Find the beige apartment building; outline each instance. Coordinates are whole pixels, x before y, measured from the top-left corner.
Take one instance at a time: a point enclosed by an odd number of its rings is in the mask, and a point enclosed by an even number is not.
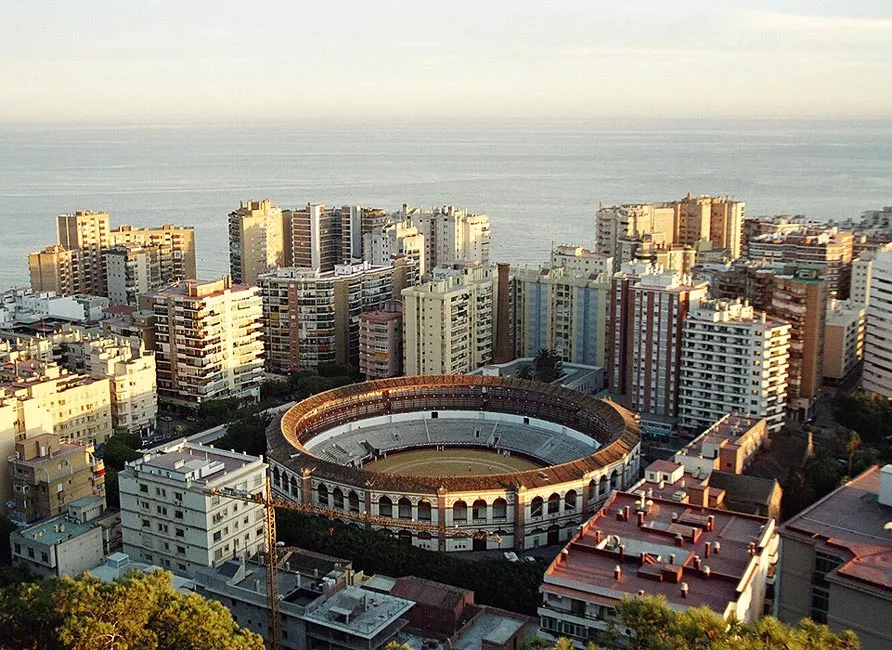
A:
[[[496,276],[489,267],[473,267],[455,273],[441,280],[407,288],[402,291],[403,305],[403,335],[404,371],[406,375],[425,374],[453,374],[464,373],[492,362],[494,335],[494,299]]]
[[[374,227],[371,231],[365,234],[363,240],[364,259],[375,265],[389,265],[398,257],[403,257],[407,259],[412,272],[412,280],[408,283],[413,286],[419,283],[421,279],[428,271],[427,259],[425,255],[426,248],[424,236],[420,233],[417,227],[406,221],[397,221]]]
[[[596,217],[596,247],[599,252],[614,257],[614,271],[619,271],[623,263],[634,261],[631,256],[638,246],[622,246],[623,241],[636,243],[647,235],[655,236],[663,247],[669,248],[674,244],[684,245],[699,249],[727,249],[731,260],[740,257],[746,203],[725,197],[694,196],[689,194],[679,201],[650,204],[625,204],[609,207],[599,206]]]
[[[610,390],[620,404],[642,414],[641,427],[647,434],[662,435],[670,433],[677,418],[684,324],[689,311],[706,299],[708,286],[676,272],[642,264],[623,264],[623,270],[612,278],[611,297],[608,315],[607,350],[613,366],[608,368]]]
[[[111,247],[103,251],[105,264],[107,285],[105,294],[112,305],[136,305],[140,295],[157,290],[162,286],[161,267],[157,249],[153,247],[144,247],[139,244],[129,242]]]
[[[18,361],[2,366],[3,391],[5,396],[23,401],[33,400],[41,409],[51,413],[51,432],[59,436],[63,442],[86,444],[103,444],[113,433],[111,410],[111,391],[109,379],[69,373],[55,364],[35,361]]]
[[[348,264],[337,264],[329,273],[302,268],[285,268],[259,276],[258,281],[263,307],[263,319],[266,368],[272,372],[286,373],[304,369],[314,369],[324,364],[335,364],[358,368],[360,356],[360,317],[363,311],[374,310],[393,298],[395,269],[393,265],[375,266],[367,262]]]
[[[427,269],[458,264],[489,266],[490,228],[489,217],[484,214],[474,214],[467,210],[450,206],[445,206],[428,210],[421,208],[410,208],[404,205],[398,215],[403,220],[408,219],[424,238]]]
[[[834,631],[853,630],[860,640],[863,650],[885,650],[892,647],[892,583],[892,538],[888,524],[892,517],[892,465],[871,468],[783,524],[779,530],[781,541],[775,615],[783,622],[793,624],[808,616],[819,624],[826,624]]]
[[[110,216],[106,213],[87,210],[57,216],[57,243],[68,250],[80,250],[80,292],[95,295],[105,295],[105,282],[103,250],[110,246]]]
[[[36,292],[52,292],[61,297],[84,292],[80,271],[81,267],[81,250],[71,250],[59,245],[54,245],[29,254],[28,262],[31,288]]]
[[[859,370],[864,354],[864,343],[866,323],[866,307],[862,304],[831,299],[828,304],[824,335],[822,370],[824,381],[829,384],[836,385],[843,383]]]
[[[240,203],[239,209],[228,214],[230,268],[233,282],[255,286],[259,275],[284,266],[285,258],[284,218],[281,208],[273,205],[269,199],[258,201],[250,200],[246,203]]]
[[[10,518],[19,523],[26,524],[41,518],[55,516],[65,513],[73,502],[85,496],[105,496],[104,478],[105,472],[103,461],[95,457],[92,444],[85,445],[66,443],[56,434],[45,433],[16,442],[14,454],[9,457],[9,470],[12,481],[14,505],[10,512]]]
[[[566,245],[559,245],[552,249],[550,260],[552,266],[564,268],[573,275],[580,275],[584,277],[595,278],[599,276],[609,277],[613,272],[613,259],[609,256],[598,252],[592,251],[580,246]]]
[[[168,283],[196,277],[196,253],[193,227],[165,224],[158,227],[149,227],[135,228],[129,225],[122,225],[110,231],[110,241],[113,246],[132,243],[145,247],[156,248],[162,282]]]
[[[155,323],[155,358],[157,369],[158,399],[179,407],[196,410],[203,401],[228,397],[258,399],[263,362],[262,302],[257,288],[233,284],[228,276],[216,281],[187,280],[152,295]]]
[[[704,301],[690,310],[684,322],[678,406],[679,425],[690,431],[697,431],[711,426],[729,412],[765,421],[769,432],[778,432],[783,427],[786,402],[790,339],[790,324],[754,310],[752,306],[739,300],[733,301],[724,300]]]

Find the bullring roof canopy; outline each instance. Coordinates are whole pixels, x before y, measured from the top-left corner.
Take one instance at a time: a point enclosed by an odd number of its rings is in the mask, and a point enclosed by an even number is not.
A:
[[[533,488],[577,479],[622,460],[633,451],[640,441],[639,429],[633,414],[618,405],[568,389],[539,382],[500,377],[460,375],[436,375],[403,377],[353,384],[315,395],[297,404],[267,430],[268,458],[294,471],[311,470],[315,476],[356,485],[374,485],[376,490],[431,492],[442,487],[449,491],[500,489],[522,486]],[[314,437],[335,427],[372,418],[401,413],[429,412],[438,410],[506,413],[538,419],[561,425],[593,438],[601,445],[594,453],[567,463],[514,473],[479,476],[414,476],[374,473],[318,458],[304,446]]]

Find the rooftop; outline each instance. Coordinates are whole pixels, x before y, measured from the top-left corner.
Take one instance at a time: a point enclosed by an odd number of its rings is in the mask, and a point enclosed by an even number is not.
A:
[[[571,540],[546,571],[542,591],[613,606],[624,597],[641,592],[664,595],[671,605],[684,607],[705,606],[723,615],[751,579],[750,563],[770,545],[775,523],[770,519],[711,508],[685,505],[658,498],[641,499],[630,493],[614,492],[604,508]],[[682,596],[682,583],[689,586],[688,597]]]
[[[316,609],[303,615],[306,621],[334,629],[369,640],[396,622],[414,606],[413,601],[384,594],[373,592],[354,586],[349,586],[328,599]]]
[[[761,423],[761,419],[742,416],[734,414],[727,414],[711,426],[677,453],[675,457],[682,456],[713,458],[717,457],[718,448],[738,446],[742,438],[748,434]]]
[[[405,576],[397,579],[389,594],[405,598],[422,604],[444,609],[454,610],[466,598],[473,600],[473,591],[468,590],[412,576]]]
[[[48,546],[52,546],[81,536],[100,525],[96,520],[81,523],[65,514],[44,520],[34,525],[22,529],[12,534],[30,541],[35,541]]]
[[[529,619],[521,615],[486,607],[482,607],[480,612],[475,616],[462,628],[459,638],[451,643],[451,647],[455,650],[478,650],[483,647],[484,640],[499,647],[504,646],[521,627],[528,623]]]
[[[262,462],[263,458],[236,452],[222,450],[196,443],[179,440],[164,446],[158,447],[147,453],[141,458],[127,463],[127,467],[135,471],[161,475],[174,480],[191,481],[207,484],[212,483],[230,473],[253,463]]]
[[[147,574],[164,570],[160,567],[130,560],[129,555],[118,552],[109,555],[106,559],[105,563],[89,570],[88,573],[104,582],[109,583],[120,578],[129,571],[139,571]],[[194,591],[194,581],[171,574],[171,580],[174,588],[185,593]]]
[[[871,584],[884,589],[892,589],[892,531],[884,528],[892,519],[892,505],[885,505],[878,500],[883,481],[889,481],[888,491],[892,491],[892,466],[888,465],[882,468],[875,466],[831,493],[784,524],[780,531],[781,535],[815,544],[828,552],[843,557],[843,562],[832,574]]]

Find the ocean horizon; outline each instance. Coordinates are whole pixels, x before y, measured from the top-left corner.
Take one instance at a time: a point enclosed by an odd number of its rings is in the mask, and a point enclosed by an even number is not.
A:
[[[820,220],[851,218],[892,203],[892,120],[669,120],[615,119],[582,121],[495,121],[391,124],[382,122],[280,124],[0,124],[0,227],[6,245],[0,248],[0,287],[28,285],[27,253],[55,243],[55,214],[88,209],[109,212],[113,225],[151,226],[172,223],[195,226],[199,275],[208,279],[228,272],[227,216],[242,200],[268,198],[285,209],[315,202],[331,205],[359,204],[396,211],[402,203],[425,206],[454,205],[489,214],[492,228],[492,260],[520,265],[546,262],[550,247],[561,242],[594,247],[594,217],[599,204],[674,200],[689,194],[730,195],[747,202],[746,215],[797,214]]]

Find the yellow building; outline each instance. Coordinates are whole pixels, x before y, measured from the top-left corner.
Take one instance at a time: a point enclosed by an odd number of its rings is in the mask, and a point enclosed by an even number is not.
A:
[[[158,227],[135,228],[128,225],[122,225],[110,232],[109,237],[110,246],[117,246],[132,243],[147,248],[154,247],[157,251],[161,283],[168,283],[196,277],[196,257],[194,235],[194,228],[190,226],[179,226],[167,224]]]
[[[81,279],[79,274],[81,254],[80,250],[71,250],[59,245],[47,247],[40,251],[30,253],[28,259],[31,289],[36,292],[53,292],[61,297],[82,292]]]
[[[256,285],[258,276],[283,266],[285,259],[285,249],[283,212],[279,207],[272,205],[269,199],[240,203],[239,209],[229,214],[229,244],[230,266],[233,282],[251,285]]]

